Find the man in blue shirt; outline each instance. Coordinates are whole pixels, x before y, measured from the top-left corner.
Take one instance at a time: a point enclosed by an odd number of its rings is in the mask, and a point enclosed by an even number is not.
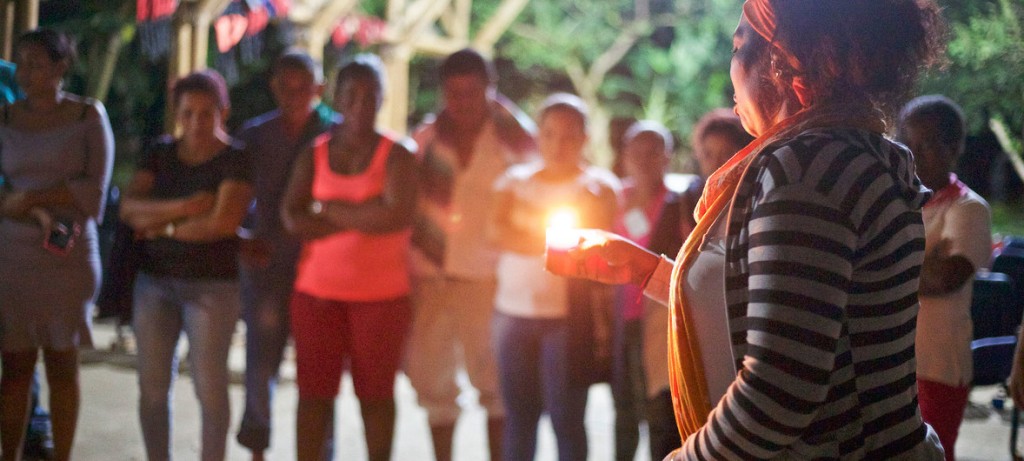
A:
[[[280,202],[289,178],[293,161],[317,136],[329,130],[338,117],[333,111],[320,109],[316,105],[323,87],[322,71],[312,57],[300,52],[288,52],[278,58],[271,71],[270,89],[278,108],[246,122],[237,134],[252,154],[253,180],[255,200],[246,221],[247,230],[241,253],[240,278],[243,307],[242,317],[246,324],[246,398],[245,409],[237,437],[238,442],[252,451],[254,461],[262,460],[264,451],[269,447],[271,427],[271,400],[284,350],[289,334],[289,305],[301,243],[284,229],[280,216]],[[325,458],[330,460],[330,453],[325,453]]]

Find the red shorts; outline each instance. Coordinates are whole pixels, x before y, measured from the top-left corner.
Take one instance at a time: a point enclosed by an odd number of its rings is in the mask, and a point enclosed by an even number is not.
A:
[[[300,397],[332,399],[339,394],[341,376],[346,363],[350,369],[357,397],[362,400],[380,400],[393,398],[395,377],[401,363],[412,316],[411,304],[407,297],[373,302],[345,302],[322,299],[295,291],[290,304],[291,325],[296,351],[297,381]]]
[[[968,401],[970,386],[955,387],[925,379],[917,378],[919,404],[923,420],[933,427],[945,450],[945,460],[951,461],[955,459],[954,448],[965,409]]]

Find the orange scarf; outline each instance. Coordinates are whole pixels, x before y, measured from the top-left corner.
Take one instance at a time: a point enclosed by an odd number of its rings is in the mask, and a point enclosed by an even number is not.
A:
[[[763,149],[780,140],[791,138],[811,128],[844,126],[860,128],[880,134],[885,130],[879,112],[861,105],[837,105],[815,109],[805,109],[775,124],[767,131],[742,149],[709,177],[695,213],[697,223],[678,254],[671,278],[669,345],[669,374],[677,425],[683,442],[703,426],[711,410],[704,368],[692,314],[692,306],[685,296],[684,285],[686,273],[699,252],[699,248],[713,223],[732,203],[739,183],[752,162]]]
[[[700,245],[712,225],[731,202],[741,178],[757,152],[769,142],[778,139],[777,134],[796,124],[805,116],[801,113],[775,125],[770,130],[747,145],[710,176],[695,211],[696,225],[687,238],[677,258],[671,277],[669,343],[670,381],[677,424],[682,441],[703,426],[711,409],[704,369],[690,306],[683,289],[687,269],[691,266],[699,251]]]

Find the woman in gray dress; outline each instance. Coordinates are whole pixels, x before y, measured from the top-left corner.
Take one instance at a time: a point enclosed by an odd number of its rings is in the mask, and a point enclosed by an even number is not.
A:
[[[50,30],[35,30],[22,35],[15,46],[16,79],[26,98],[0,109],[0,168],[5,179],[0,194],[0,350],[3,354],[0,382],[0,436],[4,461],[19,456],[27,422],[30,384],[40,348],[45,361],[53,423],[55,460],[69,459],[79,411],[78,347],[91,344],[87,314],[101,277],[96,222],[103,213],[105,192],[109,183],[113,160],[113,140],[109,122],[102,103],[63,92],[61,82],[74,57],[74,46],[68,38]]]

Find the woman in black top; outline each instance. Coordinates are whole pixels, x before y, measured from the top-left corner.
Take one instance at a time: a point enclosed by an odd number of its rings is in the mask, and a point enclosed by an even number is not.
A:
[[[153,460],[172,459],[169,440],[171,415],[169,406],[171,387],[177,368],[176,345],[182,330],[188,336],[190,367],[202,413],[202,461],[224,460],[227,433],[230,422],[227,355],[240,308],[237,283],[237,227],[243,219],[251,194],[247,154],[226,134],[223,125],[228,109],[227,91],[222,78],[212,70],[190,74],[178,81],[173,90],[174,115],[182,134],[177,138],[164,138],[142,158],[121,206],[121,217],[143,238],[141,267],[134,290],[133,325],[137,340],[140,394],[139,413],[148,459]]]

